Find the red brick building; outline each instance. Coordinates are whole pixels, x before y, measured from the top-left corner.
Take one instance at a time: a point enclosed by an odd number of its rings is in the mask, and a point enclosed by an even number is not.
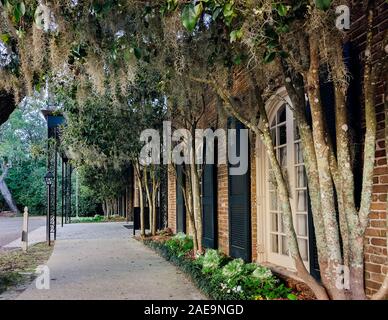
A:
[[[250,134],[250,164],[247,176],[242,180],[234,180],[228,174],[228,165],[217,165],[211,169],[211,179],[213,189],[210,194],[212,200],[213,216],[204,222],[204,231],[212,240],[212,246],[230,255],[269,265],[277,270],[290,275],[293,268],[292,262],[287,253],[287,241],[281,229],[281,214],[277,203],[276,192],[271,185],[270,171],[263,144]],[[276,141],[277,153],[284,155],[283,164],[288,169],[291,191],[295,196],[292,201],[294,221],[302,257],[311,273],[316,272],[317,267],[312,222],[309,210],[307,183],[303,173],[303,160],[301,156],[300,142],[296,132],[291,109],[285,106],[284,100],[291,104],[284,87],[279,87],[276,95],[266,101],[267,110]],[[385,148],[385,104],[387,99],[386,84],[386,75],[382,75],[376,87],[376,110],[378,125],[373,195],[373,201],[369,217],[370,221],[365,240],[365,267],[366,273],[365,282],[368,294],[372,294],[379,288],[388,269],[387,244],[387,213],[388,169]],[[354,86],[350,89],[355,96],[354,104],[362,105],[361,88],[362,71],[359,62],[363,60],[366,40],[366,19],[356,1],[351,10],[351,27],[349,33],[349,56],[353,62],[352,70]],[[168,226],[175,232],[188,230],[188,220],[177,216],[185,214],[178,192],[175,171],[170,168],[168,176]],[[376,14],[373,30],[373,60],[381,59],[387,52],[385,36],[388,22],[388,4],[383,0],[376,0]],[[216,98],[208,97],[205,121],[201,124],[203,128],[227,128],[228,120],[218,111]],[[249,103],[249,88],[245,79],[236,79],[234,91]],[[363,122],[363,113],[360,107],[359,115],[354,115],[354,121]],[[363,133],[361,128],[358,134],[361,146]],[[241,204],[240,199],[245,199],[245,206]]]

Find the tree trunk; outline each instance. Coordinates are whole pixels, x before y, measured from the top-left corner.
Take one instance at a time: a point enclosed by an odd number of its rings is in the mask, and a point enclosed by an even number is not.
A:
[[[102,210],[103,208],[104,217],[108,216],[107,215],[107,207],[105,199],[102,203]]]
[[[142,181],[140,167],[139,163],[135,163],[135,170],[136,180],[138,185],[139,191],[139,195],[140,215],[141,235],[143,238],[146,234],[145,225],[145,221],[144,202],[144,194]]]
[[[311,34],[309,38],[310,43],[310,68],[304,77],[307,81],[308,91],[307,89],[310,105],[313,124],[313,136],[318,167],[320,191],[320,200],[322,207],[323,220],[326,233],[327,253],[327,265],[321,267],[322,280],[332,299],[342,300],[346,298],[343,290],[337,288],[336,283],[338,276],[338,270],[343,263],[340,246],[340,241],[338,224],[336,216],[334,187],[330,169],[330,150],[325,133],[324,119],[320,93],[319,70],[319,59],[318,34]]]
[[[152,230],[154,229],[153,222],[153,218],[154,210],[151,192],[149,187],[148,174],[147,167],[144,167],[143,171],[144,185],[146,193],[147,200],[149,211],[149,221],[151,233],[153,236]]]
[[[152,205],[153,209],[152,222],[152,227],[151,231],[152,235],[156,235],[157,229],[157,212],[156,197],[157,191],[154,189],[152,193]]]
[[[191,169],[191,165],[186,165],[185,168],[185,174],[187,179],[186,184],[183,191],[184,193],[184,197],[186,209],[189,215],[189,218],[190,228],[192,232],[193,240],[194,251],[197,252],[198,250],[198,238],[196,225],[194,211],[194,203],[192,186],[193,186],[192,182]]]
[[[192,139],[193,146],[192,147],[193,153],[192,151],[190,155],[191,159],[190,169],[191,185],[193,205],[193,211],[196,234],[197,251],[202,252],[202,236],[203,232],[202,227],[202,216],[201,193],[201,189],[199,176],[198,169],[196,163],[196,152],[197,148],[196,143],[196,139]],[[196,126],[192,126],[191,134],[195,138],[195,130]]]
[[[17,207],[10,191],[4,179],[1,179],[0,182],[0,191],[9,208],[12,212],[19,213],[19,211]]]
[[[158,177],[156,175],[156,171],[154,167],[153,166],[152,175],[152,189],[151,200],[153,209],[152,222],[152,226],[151,231],[152,235],[156,235],[157,229],[157,201],[158,191],[160,183],[160,181],[158,181]],[[159,205],[159,210],[161,210],[160,206]]]

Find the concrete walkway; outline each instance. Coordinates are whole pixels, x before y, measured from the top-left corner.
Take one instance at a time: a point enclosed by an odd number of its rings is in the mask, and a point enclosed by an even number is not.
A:
[[[137,241],[131,238],[132,230],[125,228],[123,223],[96,223],[92,224],[79,224],[67,225],[63,228],[59,227],[57,238],[53,253],[47,264],[50,270],[50,290],[37,290],[34,281],[17,299],[27,300],[34,299],[71,300],[81,300],[85,299],[102,300],[119,299],[142,300],[205,299],[190,281],[172,265],[159,256],[153,251]]]
[[[0,217],[0,247],[20,247],[21,243],[17,240],[21,237],[22,231],[23,217]],[[31,216],[29,219],[29,230],[30,240],[40,237],[38,234],[40,235],[42,231],[33,232],[46,224],[46,217],[39,217]],[[43,232],[43,240],[45,236],[45,229]]]

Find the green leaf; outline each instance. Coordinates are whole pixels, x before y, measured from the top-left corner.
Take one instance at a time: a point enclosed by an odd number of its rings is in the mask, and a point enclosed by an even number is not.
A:
[[[203,10],[203,5],[201,1],[200,3],[199,3],[196,5],[195,5],[194,9],[197,20],[198,20]]]
[[[264,61],[265,63],[269,63],[273,61],[274,60],[276,56],[276,52],[272,51],[268,51],[270,52],[266,52],[264,56]]]
[[[202,4],[203,3],[201,3],[194,6],[193,4],[189,4],[184,7],[182,11],[181,18],[183,26],[191,33],[194,29],[197,23],[199,17],[203,9]]]
[[[283,4],[279,3],[281,4],[278,4],[276,9],[279,15],[282,16],[286,16],[287,12],[288,12],[288,8]]]
[[[13,16],[14,20],[16,23],[20,22],[21,18],[24,16],[26,11],[25,6],[23,2],[17,4],[16,5],[13,10]]]
[[[298,300],[297,296],[293,294],[288,294],[287,297],[289,300]]]
[[[142,55],[141,49],[137,47],[135,47],[134,50],[134,54],[137,59],[140,59]]]
[[[279,53],[280,57],[284,58],[288,58],[289,57],[288,53],[284,51],[280,51]]]
[[[9,14],[12,13],[13,8],[12,4],[8,1],[5,1],[4,6]]]
[[[13,9],[12,16],[13,14],[13,18],[16,23],[19,23],[21,18],[25,15],[26,11],[26,5],[25,7],[24,2],[19,2]]]
[[[233,16],[234,12],[234,2],[232,2],[234,1],[230,2],[224,5],[223,12],[224,17],[228,17]]]
[[[276,28],[279,33],[286,33],[290,31],[289,26],[286,24],[282,24],[284,25],[281,25],[277,28]]]
[[[173,11],[177,8],[178,2],[178,0],[167,0],[167,10],[169,11]]]
[[[0,35],[0,39],[4,44],[8,44],[10,40],[10,36],[7,34],[2,34]]]
[[[230,34],[230,42],[232,43],[236,41],[241,39],[243,35],[243,33],[241,29],[237,30],[233,30]]]
[[[239,56],[236,56],[233,60],[234,65],[240,65],[242,63],[243,57],[242,55],[237,55]]]
[[[36,9],[34,16],[34,21],[37,28],[41,30],[44,28],[44,16],[43,18],[44,11],[42,6],[38,6]]]
[[[223,11],[223,8],[222,7],[218,7],[213,11],[212,18],[214,20],[216,20],[221,12]]]
[[[277,41],[273,40],[271,40],[271,42],[270,40],[266,46],[268,49],[274,49],[278,47],[279,45]]]
[[[333,0],[315,0],[315,3],[318,9],[326,11],[327,10],[330,8],[332,1]]]
[[[18,7],[20,11],[22,16],[24,16],[26,12],[26,10],[24,2],[22,2],[18,4],[17,7]]]

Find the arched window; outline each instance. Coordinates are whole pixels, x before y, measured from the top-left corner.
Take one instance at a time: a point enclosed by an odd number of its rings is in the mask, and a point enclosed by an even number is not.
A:
[[[299,133],[294,118],[291,108],[286,104],[279,104],[272,114],[270,121],[270,127],[277,157],[286,178],[290,193],[290,197],[293,214],[293,219],[300,249],[301,256],[308,266],[309,257],[308,238],[308,199],[307,182],[303,160]],[[287,266],[290,264],[289,251],[286,234],[282,222],[282,211],[281,204],[278,197],[276,181],[273,175],[271,167],[268,162],[267,197],[268,201],[268,211],[269,217],[267,217],[269,231],[268,236],[269,251],[268,254],[270,261],[276,263]]]

